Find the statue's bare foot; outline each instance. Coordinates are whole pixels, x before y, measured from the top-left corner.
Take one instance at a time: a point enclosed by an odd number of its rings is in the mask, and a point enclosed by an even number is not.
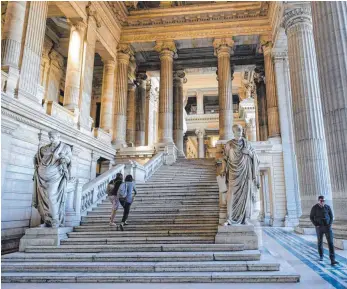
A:
[[[229,221],[226,221],[224,224],[224,226],[230,226],[231,224],[230,225]]]

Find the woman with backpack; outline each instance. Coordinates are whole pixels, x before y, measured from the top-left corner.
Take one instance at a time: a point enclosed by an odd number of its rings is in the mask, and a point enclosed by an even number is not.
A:
[[[119,199],[117,195],[119,189],[123,182],[123,177],[122,173],[117,173],[116,176],[116,178],[111,181],[108,185],[107,189],[108,195],[108,197],[112,205],[112,210],[110,220],[109,226],[116,226],[116,224],[114,221],[115,215],[116,217],[116,212],[119,206]]]
[[[124,208],[123,217],[120,225],[120,229],[123,231],[124,230],[124,226],[128,224],[127,221],[128,216],[130,211],[130,207],[134,199],[134,197],[137,194],[135,184],[131,175],[127,175],[125,179],[124,188],[124,194],[123,191],[119,194],[119,201],[123,208]],[[133,195],[133,190],[134,192],[134,196]]]

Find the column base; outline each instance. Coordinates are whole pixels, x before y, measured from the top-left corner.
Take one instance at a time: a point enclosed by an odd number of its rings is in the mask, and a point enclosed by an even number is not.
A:
[[[295,232],[300,234],[309,235],[315,235],[316,233],[316,231],[308,216],[301,216],[299,220],[299,223],[294,229]]]
[[[215,244],[243,244],[245,250],[255,250],[259,249],[258,242],[258,237],[254,229],[254,225],[247,224],[245,225],[240,225],[222,226],[218,226],[218,230],[217,234],[215,238]]]
[[[20,240],[19,251],[23,252],[29,246],[56,246],[60,245],[60,241],[68,238],[67,233],[72,232],[74,228],[70,227],[65,227],[53,228],[45,227],[41,225],[40,227],[26,229],[25,234]]]
[[[299,225],[299,221],[298,218],[294,217],[290,217],[287,215],[285,216],[284,225],[286,227],[294,227]]]

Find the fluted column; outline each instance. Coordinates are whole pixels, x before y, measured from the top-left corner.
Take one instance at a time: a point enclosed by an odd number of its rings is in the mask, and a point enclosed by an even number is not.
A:
[[[92,118],[90,117],[91,101],[92,87],[94,66],[95,52],[95,48],[97,36],[97,30],[101,25],[96,12],[90,3],[87,7],[88,19],[86,33],[85,37],[82,67],[82,78],[80,100],[80,104],[79,127],[89,132],[91,131],[92,123]]]
[[[153,121],[153,117],[151,109],[151,81],[149,78],[146,83],[146,92],[145,111],[145,115],[144,119],[145,123],[145,145],[149,146],[150,139],[152,135]]]
[[[218,82],[219,104],[219,134],[220,140],[229,140],[233,138],[232,125],[233,127],[233,110],[232,87],[232,72],[230,64],[230,56],[233,51],[233,47],[234,43],[231,38],[223,38],[221,39],[215,39],[213,43],[215,50],[215,54],[218,58]]]
[[[135,143],[135,139],[136,121],[136,86],[134,83],[130,83],[129,85],[128,83],[128,88],[127,109],[127,114],[126,135],[126,141],[129,145],[130,142],[134,147]]]
[[[87,25],[82,21],[73,21],[73,19],[68,21],[71,25],[70,32],[69,47],[67,64],[65,85],[64,96],[64,107],[74,112],[79,110],[80,94],[81,76],[82,64],[85,33]]]
[[[183,127],[183,108],[184,110],[183,103],[183,83],[186,82],[185,75],[184,71],[175,71],[173,77],[174,77],[173,86],[173,104],[174,108],[173,117],[174,121],[173,126],[173,132],[174,142],[180,154],[182,155],[184,154],[183,149],[183,134],[184,136]]]
[[[131,50],[130,45],[126,44],[119,44],[117,50],[118,50],[117,59],[117,71],[115,91],[114,102],[114,116],[113,135],[113,139],[112,144],[117,148],[121,147],[126,146],[126,128],[127,102],[128,80],[128,68],[130,56],[133,54]]]
[[[145,146],[145,124],[146,102],[146,83],[147,77],[146,73],[139,73],[137,76],[137,81],[139,84],[137,89],[136,104],[136,141],[135,139],[136,146]]]
[[[114,88],[115,70],[116,64],[114,60],[109,59],[104,61],[103,74],[102,88],[101,103],[101,110],[100,115],[101,119],[100,122],[100,126],[105,132],[112,133],[113,113]]]
[[[25,1],[9,1],[7,6],[4,25],[2,27],[1,56],[1,69],[8,74],[8,78],[6,86],[6,93],[10,96],[14,96],[15,90],[17,86],[18,82],[19,74],[19,65],[21,49],[21,44],[23,33],[24,24],[25,18],[25,14],[27,2]]]
[[[201,158],[205,158],[204,145],[204,131],[202,130],[196,130],[196,132],[195,132],[197,136],[198,142],[198,157]]]
[[[259,141],[266,141],[268,137],[268,122],[267,113],[266,94],[264,71],[262,67],[258,67],[255,69],[254,78],[254,82],[256,86],[257,101],[257,105],[256,106],[258,115],[259,137]]]
[[[297,176],[295,151],[294,150],[293,117],[289,74],[288,65],[288,56],[286,52],[282,51],[283,52],[274,52],[274,56],[276,79],[276,83],[278,95],[278,104],[281,130],[281,134],[283,154],[284,170],[286,194],[287,210],[287,215],[285,220],[286,226],[290,226],[297,225],[301,210]]]
[[[323,114],[327,144],[327,150],[330,169],[330,174],[332,189],[332,193],[335,216],[337,220],[347,221],[347,2],[341,1],[335,2],[311,2],[312,8],[313,27],[315,44],[317,56],[318,71],[321,95]]]
[[[166,41],[164,42],[158,42],[155,48],[160,54],[161,67],[160,68],[160,76],[159,99],[159,138],[158,143],[173,143],[173,57],[176,52],[176,47],[174,41]]]
[[[26,33],[21,66],[18,92],[19,98],[22,96],[40,105],[42,104],[43,95],[38,93],[40,74],[42,50],[45,34],[48,5],[47,1],[40,1],[36,2],[32,1],[29,4],[29,10],[26,28]]]
[[[288,55],[290,71],[295,140],[295,149],[297,157],[300,194],[301,195],[302,215],[300,218],[298,231],[304,227],[311,227],[308,217],[312,206],[317,202],[318,195],[324,195],[329,204],[331,201],[331,189],[323,120],[321,105],[320,92],[318,80],[317,64],[313,36],[310,4],[301,4],[299,7],[287,8],[284,15],[284,25],[288,39]]]
[[[274,69],[274,65],[271,52],[272,52],[272,43],[266,40],[262,40],[265,41],[262,46],[263,48],[265,68],[266,95],[267,114],[268,124],[268,138],[276,137],[280,137],[280,129],[278,109],[278,104],[276,87]]]

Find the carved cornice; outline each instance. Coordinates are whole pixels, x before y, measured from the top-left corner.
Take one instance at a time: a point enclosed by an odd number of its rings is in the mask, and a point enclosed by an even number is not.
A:
[[[238,22],[228,22],[200,24],[190,24],[188,30],[186,25],[162,25],[157,27],[133,28],[124,27],[122,31],[121,40],[124,43],[143,42],[160,41],[164,41],[168,39],[175,40],[198,38],[222,38],[228,35],[247,35],[266,34],[272,31],[267,18],[254,20]]]
[[[309,5],[304,5],[306,6],[299,7],[287,8],[284,13],[283,20],[283,26],[286,30],[286,31],[293,26],[297,24],[301,24],[308,25],[312,26],[312,20],[311,9]]]

